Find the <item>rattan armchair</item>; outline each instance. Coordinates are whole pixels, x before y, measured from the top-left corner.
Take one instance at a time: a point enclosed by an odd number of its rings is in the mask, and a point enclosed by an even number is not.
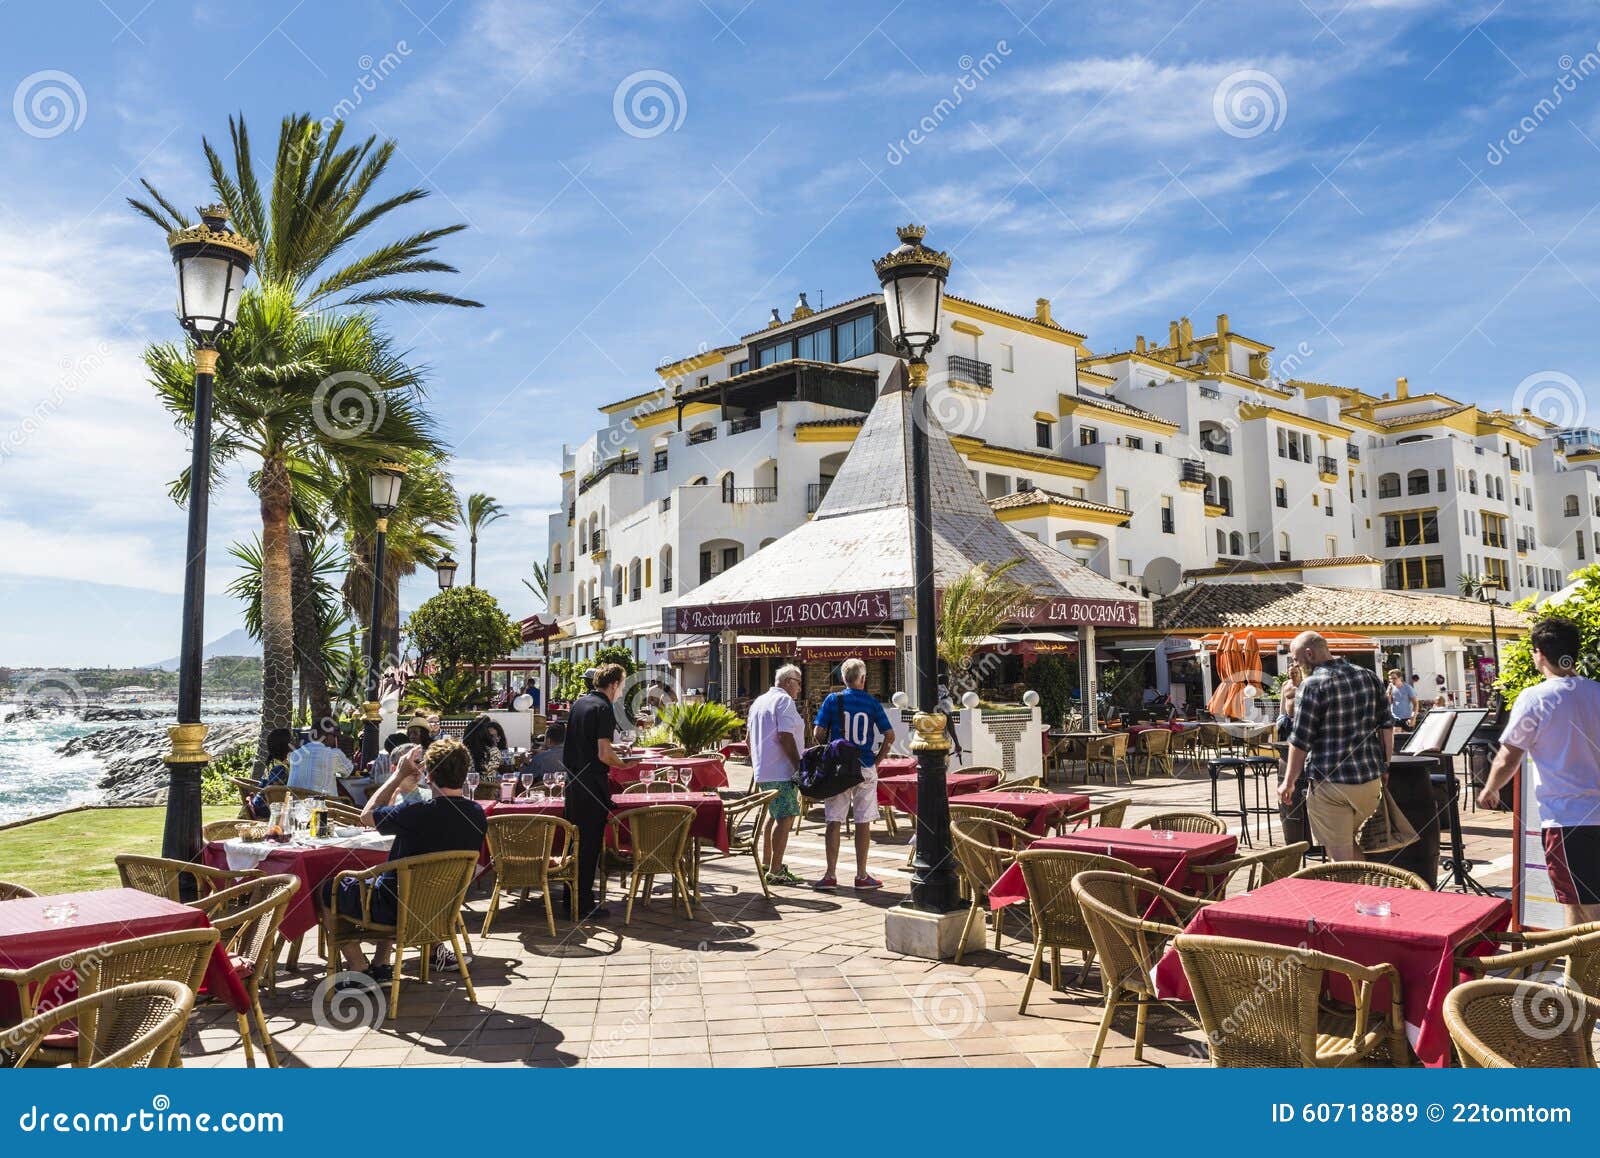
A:
[[[1481,940],[1506,948],[1502,952],[1480,956],[1457,954],[1456,967],[1475,978],[1494,977],[1505,979],[1533,980],[1550,983],[1556,980],[1558,964],[1562,965],[1559,975],[1568,987],[1592,997],[1598,996],[1593,988],[1600,959],[1600,922],[1558,929],[1523,932],[1483,932]]]
[[[1079,873],[1071,884],[1100,962],[1104,1010],[1089,1066],[1097,1066],[1116,1011],[1130,1004],[1137,1006],[1134,1045],[1134,1060],[1142,1060],[1147,1018],[1151,1003],[1161,1003],[1175,1009],[1193,1024],[1199,1024],[1183,1006],[1158,996],[1153,979],[1155,968],[1173,937],[1178,936],[1193,913],[1210,902],[1190,897],[1152,881],[1115,872],[1089,871]]]
[[[1114,785],[1119,770],[1127,776],[1131,785],[1132,775],[1127,756],[1129,736],[1125,733],[1110,733],[1086,740],[1084,754],[1086,779],[1099,767]]]
[[[1102,827],[1115,828],[1123,826],[1130,801],[1128,797],[1122,797],[1064,817],[1058,826],[1063,829],[1068,825],[1078,828],[1089,827]]]
[[[84,1068],[172,1068],[194,1000],[194,993],[182,983],[170,981],[144,981],[100,990],[32,1016],[0,1033],[0,1053],[11,1066],[20,1068],[40,1059],[46,1043],[69,1024],[78,1027],[71,1065]]]
[[[1443,1013],[1463,1068],[1596,1068],[1592,1037],[1600,1003],[1567,987],[1507,979],[1481,979],[1460,984],[1446,995]]]
[[[950,831],[959,876],[970,903],[954,958],[955,964],[961,962],[970,932],[975,923],[981,923],[987,910],[988,891],[1014,861],[1019,847],[1012,836],[1006,844],[993,822],[979,817],[952,815]],[[996,951],[1000,948],[1005,909],[992,911]]]
[[[213,891],[262,875],[259,870],[216,869],[192,862],[143,855],[121,854],[115,860],[122,886],[180,902],[185,899],[182,895],[182,881],[186,876],[193,882],[194,896],[203,896]]]
[[[337,872],[332,883],[333,902],[323,907],[325,954],[330,974],[336,970],[341,943],[364,940],[393,941],[395,953],[389,1000],[389,1017],[398,1017],[402,957],[407,948],[421,949],[421,981],[428,982],[433,947],[436,943],[452,945],[470,1001],[478,1002],[459,935],[462,928],[460,912],[477,866],[477,853],[469,850],[434,853],[385,862],[363,870]],[[371,918],[371,897],[381,875],[392,872],[395,877],[397,920],[393,926],[377,922]],[[362,915],[353,918],[338,912],[337,899],[344,880],[358,881]]]
[[[1190,865],[1190,871],[1204,883],[1199,895],[1212,900],[1222,899],[1230,885],[1241,872],[1246,874],[1244,892],[1295,874],[1300,869],[1309,846],[1306,841],[1258,851],[1207,864]]]
[[[766,879],[766,869],[761,860],[762,842],[771,802],[778,794],[774,788],[755,792],[728,804],[724,812],[730,847],[726,854],[714,848],[710,852],[700,848],[697,841],[695,881],[698,895],[698,863],[704,859],[719,859],[726,856],[750,856],[757,870],[757,879],[765,896],[770,900],[771,894]]]
[[[1134,829],[1145,829],[1191,833],[1220,835],[1227,833],[1227,823],[1210,813],[1177,811],[1156,814],[1140,819],[1127,827]]]
[[[1065,849],[1029,849],[1017,854],[1027,890],[1034,942],[1034,952],[1018,1011],[1024,1014],[1033,985],[1041,970],[1045,949],[1051,951],[1051,987],[1056,990],[1061,984],[1060,951],[1066,949],[1080,951],[1084,957],[1078,980],[1081,986],[1094,959],[1095,947],[1070,884],[1078,872],[1097,871],[1121,872],[1134,876],[1149,876],[1149,870],[1136,868],[1120,859]]]
[[[1431,891],[1426,881],[1420,876],[1405,869],[1381,863],[1354,861],[1331,861],[1322,864],[1305,867],[1290,875],[1295,879],[1332,881],[1371,887],[1387,887]]]
[[[22,885],[9,882],[0,881],[0,901],[35,897],[39,894]]]
[[[1002,776],[995,786],[994,791],[1009,792],[1046,792],[1042,776],[1024,776],[1007,779]]]
[[[241,826],[246,826],[256,822],[236,819],[207,822],[202,827],[202,837],[204,841],[209,842],[225,841],[237,837]]]
[[[1193,994],[1214,1067],[1339,1067],[1353,1065],[1386,1050],[1392,1060],[1403,1065],[1410,1056],[1405,1033],[1399,972],[1393,964],[1370,966],[1301,947],[1182,933],[1173,940]],[[1320,998],[1328,974],[1344,975],[1355,997],[1353,1014],[1324,1008]],[[1387,1014],[1372,1013],[1374,991],[1385,982],[1391,999]]]
[[[623,789],[623,794],[656,793],[690,794],[692,790],[688,785],[676,782],[670,782],[662,780],[641,780],[626,785]]]
[[[625,811],[612,816],[608,822],[614,846],[628,848],[631,853],[627,883],[628,897],[623,924],[630,924],[633,905],[642,885],[647,903],[657,875],[669,876],[672,884],[674,907],[681,896],[687,918],[693,918],[688,849],[695,809],[684,805],[655,805]],[[602,904],[604,900],[604,886],[602,882]]]
[[[487,937],[499,909],[503,892],[520,890],[525,903],[531,890],[541,892],[550,937],[557,934],[551,890],[555,883],[564,883],[567,887],[572,922],[578,921],[577,859],[579,838],[577,827],[561,817],[527,814],[492,815],[488,820],[487,841],[495,873],[495,880],[489,906],[480,933]]]
[[[1158,767],[1167,776],[1173,776],[1172,750],[1173,732],[1164,728],[1149,728],[1137,734],[1134,738],[1134,747],[1135,755],[1143,758],[1145,775],[1151,775],[1153,767]]]
[[[278,1068],[278,1060],[258,993],[264,975],[270,978],[275,963],[278,931],[289,903],[301,885],[298,878],[288,873],[261,877],[213,894],[195,905],[206,912],[244,985],[250,1001],[250,1010],[237,1013],[237,1023],[245,1053],[246,1066],[255,1067],[251,1018],[260,1034],[269,1067]]]

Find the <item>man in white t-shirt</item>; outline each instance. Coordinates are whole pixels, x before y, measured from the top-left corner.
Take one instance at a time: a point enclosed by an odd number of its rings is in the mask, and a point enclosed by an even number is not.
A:
[[[353,766],[352,762],[340,748],[340,732],[332,724],[323,724],[319,737],[291,752],[289,759],[288,785],[293,788],[310,790],[325,796],[334,797],[338,795],[338,778],[350,776]]]
[[[1478,800],[1481,807],[1498,808],[1501,789],[1516,775],[1525,757],[1532,756],[1538,771],[1537,795],[1547,867],[1555,897],[1565,908],[1569,925],[1600,920],[1600,722],[1600,683],[1577,675],[1574,667],[1581,648],[1581,630],[1572,621],[1549,616],[1539,621],[1531,631],[1532,658],[1544,681],[1519,693],[1500,738],[1500,748]]]
[[[795,780],[804,743],[804,721],[795,704],[802,682],[802,672],[796,665],[785,665],[776,672],[774,686],[753,701],[747,713],[747,733],[757,791],[776,791],[768,811],[769,819],[763,838],[763,862],[767,867],[767,883],[800,886],[806,883],[783,864],[790,828],[801,811],[801,800]]]

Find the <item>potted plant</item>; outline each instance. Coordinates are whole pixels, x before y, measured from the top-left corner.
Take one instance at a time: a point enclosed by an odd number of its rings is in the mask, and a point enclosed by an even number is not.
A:
[[[680,702],[668,706],[660,711],[659,724],[667,729],[678,745],[691,755],[703,751],[712,750],[744,724],[744,719],[723,704]]]

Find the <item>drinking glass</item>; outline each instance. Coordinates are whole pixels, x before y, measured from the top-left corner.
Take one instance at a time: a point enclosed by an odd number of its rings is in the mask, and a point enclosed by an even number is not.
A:
[[[548,796],[553,794],[554,786],[554,771],[548,771],[543,773],[541,778],[545,794]]]
[[[519,779],[522,790],[522,794],[525,798],[530,792],[535,779],[535,773],[530,769],[525,766],[519,775]]]
[[[566,772],[559,770],[555,773],[555,789],[557,797],[563,795],[566,778]]]
[[[470,799],[475,799],[476,791],[481,781],[481,776],[478,772],[474,771],[468,773],[465,778],[466,796]]]

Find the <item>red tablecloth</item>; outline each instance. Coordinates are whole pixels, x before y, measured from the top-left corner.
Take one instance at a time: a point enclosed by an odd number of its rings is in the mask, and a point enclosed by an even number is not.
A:
[[[105,944],[163,933],[208,928],[209,920],[200,910],[133,889],[117,888],[19,899],[0,902],[0,968],[21,970],[35,967],[53,958],[68,958]],[[214,950],[204,978],[204,990],[240,1013],[251,1007],[245,986],[220,943]],[[20,1017],[19,997],[14,986],[0,984],[0,1024],[14,1024]],[[46,986],[48,996],[40,1004],[47,1008],[75,997],[75,978],[69,971],[58,984]],[[45,919],[44,909],[69,902],[79,910],[71,923],[57,925]]]
[[[1015,815],[1031,833],[1042,836],[1057,820],[1090,808],[1090,798],[1084,794],[1025,792],[979,791],[960,795],[960,804],[1001,810]]]
[[[877,762],[876,767],[880,782],[884,777],[909,774],[914,776],[918,770],[918,765],[914,757],[906,756],[888,756]]]
[[[339,872],[367,869],[388,859],[388,851],[380,849],[356,849],[286,845],[269,853],[256,867],[265,875],[289,874],[299,878],[300,886],[291,899],[280,926],[280,935],[287,943],[296,941],[319,925],[317,898],[324,883]],[[224,869],[230,868],[222,842],[209,842],[202,851],[202,863],[210,867]]]
[[[1203,882],[1192,879],[1191,869],[1194,865],[1211,863],[1235,855],[1238,839],[1232,835],[1173,832],[1170,840],[1153,830],[1094,827],[1061,836],[1041,839],[1030,846],[1035,849],[1065,849],[1117,858],[1140,868],[1151,868],[1156,880],[1168,887],[1187,892],[1198,890]],[[989,904],[993,910],[1028,899],[1020,865],[1012,864],[989,890]]]
[[[610,770],[610,778],[614,791],[618,792],[627,785],[637,782],[643,770],[656,770],[671,767],[689,770],[691,774],[690,787],[696,792],[712,792],[729,784],[722,761],[709,757],[674,758],[656,757],[647,757],[625,768],[614,768]]]
[[[886,776],[880,773],[877,780],[877,797],[880,808],[892,807],[912,815],[916,814],[917,800],[917,775],[914,769],[911,773],[899,773]],[[950,772],[946,774],[947,796],[962,796],[994,787],[998,783],[999,775],[993,772],[974,773]]]
[[[726,759],[748,760],[750,756],[748,742],[730,742],[722,746],[719,750],[720,754]]]
[[[691,837],[715,844],[718,849],[725,852],[729,850],[729,838],[723,801],[717,793],[651,793],[637,792],[613,795],[613,812],[654,805],[685,805],[695,809],[695,817],[691,825]],[[540,802],[484,803],[484,810],[487,816],[525,814],[564,817],[564,802],[559,799],[547,799]],[[488,854],[486,844],[481,858],[487,863]]]
[[[1368,965],[1395,964],[1400,974],[1408,1036],[1419,1059],[1429,1067],[1445,1066],[1450,1059],[1449,1035],[1441,1012],[1446,994],[1460,980],[1452,960],[1457,951],[1488,951],[1487,943],[1474,944],[1480,933],[1507,929],[1512,914],[1509,900],[1463,894],[1374,887],[1327,881],[1284,879],[1202,909],[1189,921],[1187,932],[1301,946]],[[1185,1001],[1192,996],[1176,952],[1170,949],[1157,966],[1156,979],[1161,996]],[[1388,899],[1392,913],[1387,917],[1365,916],[1355,911],[1356,899]],[[1388,994],[1376,994],[1374,1010],[1387,1009]]]

